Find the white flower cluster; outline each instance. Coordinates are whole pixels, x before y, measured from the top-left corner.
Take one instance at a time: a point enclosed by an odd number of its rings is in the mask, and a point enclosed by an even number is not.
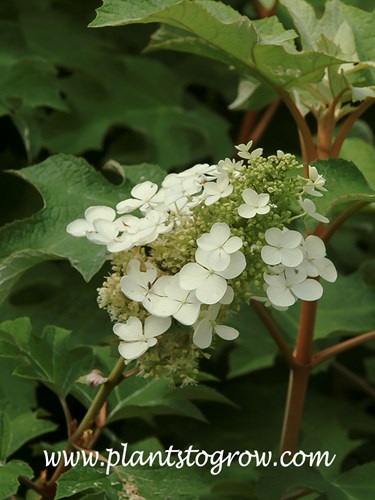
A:
[[[285,194],[283,181],[275,181],[271,188],[263,179],[264,165],[271,165],[271,173],[275,176],[273,165],[292,163],[293,168],[301,168],[293,156],[278,151],[276,157],[263,158],[261,149],[250,152],[251,142],[236,146],[241,161],[226,159],[215,165],[199,164],[181,173],[172,173],[165,177],[160,188],[153,182],[145,181],[132,188],[131,197],[118,203],[115,209],[105,206],[92,206],[86,210],[84,219],[78,219],[68,224],[67,231],[73,236],[86,238],[93,243],[106,246],[112,254],[126,251],[130,257],[119,280],[122,296],[141,307],[143,323],[135,314],[128,315],[126,322],[114,324],[114,333],[120,338],[119,353],[127,360],[137,359],[157,343],[157,337],[166,332],[175,322],[193,328],[193,343],[201,349],[211,346],[213,334],[227,340],[233,340],[240,334],[237,330],[221,323],[222,313],[235,297],[234,288],[239,290],[253,285],[245,277],[241,282],[241,274],[258,258],[254,273],[260,268],[263,281],[259,291],[265,293],[260,299],[277,308],[287,308],[298,300],[318,300],[324,291],[316,278],[334,281],[337,275],[333,265],[327,258],[324,244],[317,236],[309,236],[304,240],[302,234],[285,226],[293,220],[308,215],[322,222],[329,220],[317,213],[314,202],[305,196],[323,196],[325,180],[314,167],[309,167],[309,179],[295,176],[290,193]],[[295,208],[300,206],[303,211],[291,218],[288,210],[280,208],[284,199],[294,199]],[[139,255],[132,251],[138,247],[148,250]],[[171,258],[173,262],[173,272],[168,264]],[[258,298],[255,292],[250,295]]]
[[[301,233],[284,227],[283,230],[272,228],[266,231],[265,236],[267,244],[261,250],[262,259],[268,266],[268,273],[264,273],[265,289],[268,298],[271,304],[277,307],[286,308],[294,304],[297,299],[308,301],[318,300],[323,295],[323,287],[315,278],[319,276],[330,282],[334,282],[337,277],[337,272],[332,262],[326,258],[326,250],[323,241],[316,236],[310,235],[304,240]]]

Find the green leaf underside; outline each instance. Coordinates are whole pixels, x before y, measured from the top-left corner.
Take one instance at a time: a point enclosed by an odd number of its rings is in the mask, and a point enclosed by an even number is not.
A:
[[[89,372],[92,367],[93,359],[91,349],[86,347],[72,347],[72,339],[69,331],[57,327],[47,326],[40,335],[33,332],[28,318],[20,318],[13,321],[7,321],[0,324],[0,338],[1,356],[19,360],[19,364],[14,373],[21,377],[40,381],[57,394],[58,398],[64,398],[80,375]]]
[[[4,299],[23,272],[37,264],[50,259],[68,259],[87,281],[100,269],[106,259],[106,248],[91,244],[84,238],[74,238],[66,232],[67,224],[77,218],[82,218],[86,208],[92,205],[104,205],[115,206],[117,202],[128,196],[127,188],[114,186],[84,160],[68,155],[57,155],[49,158],[40,164],[12,172],[34,186],[43,196],[44,208],[39,212],[26,219],[16,221],[3,227],[0,231],[0,236],[2,243],[0,250],[0,282],[1,288],[0,301]]]
[[[218,2],[208,0],[180,1],[139,2],[135,3],[128,0],[105,0],[103,6],[97,10],[97,18],[91,23],[92,27],[114,26],[137,23],[163,22],[180,30],[169,32],[167,37],[163,33],[161,42],[164,48],[193,52],[233,65],[243,74],[252,74],[262,81],[276,87],[288,89],[307,82],[318,82],[322,77],[325,68],[332,64],[337,64],[339,60],[325,54],[312,52],[300,53],[294,51],[288,52],[283,45],[295,35],[289,31],[283,31],[278,25],[275,39],[270,38],[271,28],[259,25],[259,34],[254,25],[246,16],[242,16],[230,7]],[[161,48],[160,41],[157,39],[155,48]],[[185,36],[181,30],[186,31]]]

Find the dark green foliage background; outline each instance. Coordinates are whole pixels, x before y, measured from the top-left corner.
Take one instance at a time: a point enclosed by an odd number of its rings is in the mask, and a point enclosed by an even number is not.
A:
[[[92,204],[116,204],[144,174],[158,182],[167,171],[177,172],[198,162],[213,162],[233,154],[245,111],[227,109],[237,96],[238,75],[222,63],[191,54],[162,50],[143,52],[157,26],[152,24],[96,29],[87,28],[101,2],[94,0],[3,0],[0,5],[0,206],[0,365],[0,498],[7,498],[18,490],[17,476],[37,477],[43,467],[42,449],[61,449],[67,434],[59,399],[66,397],[74,418],[81,419],[95,392],[75,383],[75,379],[97,366],[107,375],[115,361],[110,320],[96,305],[96,290],[109,268],[102,249],[66,236],[64,227]],[[98,450],[129,441],[135,450],[158,450],[173,445],[182,449],[190,445],[212,452],[216,450],[272,450],[277,453],[289,372],[263,325],[248,305],[231,321],[242,332],[236,343],[219,345],[202,364],[202,385],[184,389],[172,388],[163,381],[146,381],[133,377],[118,388],[109,403],[110,424],[98,442]],[[299,447],[305,451],[328,450],[338,458],[330,469],[229,468],[216,478],[204,470],[135,470],[131,474],[145,500],[174,498],[278,500],[285,492],[306,487],[312,491],[306,498],[372,500],[375,487],[375,345],[374,341],[326,362],[312,376]],[[324,348],[345,337],[375,328],[375,230],[373,208],[368,208],[348,221],[332,240],[327,251],[341,273],[337,283],[326,285],[317,320],[316,349]],[[61,477],[56,498],[119,498],[124,470],[105,478],[101,470],[77,467]],[[375,184],[373,127],[375,112],[370,109],[351,131],[341,156],[355,163],[373,189]],[[284,106],[280,106],[259,144],[269,155],[280,149],[299,155],[296,127]],[[349,169],[347,184],[341,183],[335,173],[323,172],[336,188],[329,201],[337,212],[336,200],[363,199],[373,195],[363,176],[344,163],[341,170]],[[290,345],[294,344],[298,322],[298,305],[286,313],[274,313]],[[236,0],[225,2],[252,18],[257,15],[251,2]],[[342,365],[366,381],[363,389],[343,374]],[[371,2],[349,0],[345,2],[369,10]],[[309,1],[320,12],[324,2]],[[26,490],[21,487],[17,498],[25,498]],[[289,23],[281,9],[280,18]]]

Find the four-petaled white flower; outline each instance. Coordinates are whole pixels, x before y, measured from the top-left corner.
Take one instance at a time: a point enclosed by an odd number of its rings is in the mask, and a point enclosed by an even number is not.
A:
[[[145,308],[152,314],[161,317],[165,317],[172,316],[183,325],[191,325],[196,322],[200,312],[201,303],[196,297],[194,291],[188,291],[181,288],[178,274],[173,276],[162,276],[153,284],[149,300],[145,302]]]
[[[306,214],[315,219],[319,221],[324,223],[328,223],[329,219],[326,217],[316,212],[316,206],[314,202],[312,200],[299,198],[299,203],[302,208]]]
[[[195,256],[197,263],[188,263],[179,271],[180,286],[185,290],[195,290],[196,297],[201,302],[205,304],[214,304],[220,301],[224,296],[228,286],[226,280],[235,278],[242,273],[246,266],[246,261],[242,252],[237,251],[230,255],[230,264],[224,271],[215,271],[210,265],[208,261],[208,254],[204,251],[197,249]]]
[[[221,306],[219,303],[208,307],[204,318],[199,321],[195,328],[193,336],[193,341],[196,346],[202,349],[209,347],[212,341],[213,333],[215,333],[224,340],[234,340],[239,336],[239,332],[235,328],[224,325],[217,324],[216,321]]]
[[[259,214],[266,214],[270,211],[270,207],[268,204],[270,199],[269,194],[264,193],[258,194],[255,190],[248,188],[243,191],[242,197],[246,204],[242,204],[238,209],[238,213],[241,217],[246,218],[252,218]]]
[[[157,277],[157,269],[149,263],[146,263],[146,271],[140,271],[140,261],[131,258],[127,267],[127,274],[121,278],[120,285],[122,291],[126,297],[137,302],[142,302],[142,304],[147,304],[151,299],[152,293],[151,289],[153,284]]]
[[[296,302],[296,298],[307,301],[314,301],[320,299],[323,293],[323,288],[321,284],[314,279],[308,279],[306,272],[302,270],[296,271],[293,269],[286,269],[281,274],[275,275],[264,274],[264,279],[268,286],[266,286],[266,294],[271,303],[277,306],[284,307],[288,307],[292,305]]]
[[[239,176],[241,171],[245,168],[242,160],[238,161],[232,160],[228,158],[224,159],[226,160],[220,160],[218,163],[217,169],[220,174],[226,173],[227,174],[235,176],[233,177],[237,177]]]
[[[111,207],[103,206],[91,206],[84,212],[85,219],[77,219],[68,224],[66,231],[70,234],[77,237],[86,237],[94,243],[104,245],[113,240],[118,234],[120,230],[120,225],[115,221],[116,213]]]
[[[276,265],[281,264],[287,267],[297,267],[303,261],[303,251],[299,248],[302,240],[302,236],[299,232],[288,229],[284,227],[283,230],[276,228],[271,228],[266,231],[265,236],[266,241],[268,244],[263,247],[261,251],[261,256],[264,262],[269,265]]]
[[[235,147],[239,152],[236,154],[240,157],[246,159],[250,159],[251,157],[251,153],[249,152],[252,146],[253,142],[251,139],[247,144],[240,144],[235,146]]]
[[[121,341],[118,347],[118,350],[121,356],[126,360],[132,360],[138,358],[146,352],[149,348],[154,346],[157,342],[156,337],[167,331],[171,324],[171,319],[152,316],[147,317],[144,323],[144,328],[140,319],[136,317],[132,316],[124,324],[120,323],[115,324],[113,328],[114,333],[119,337]]]
[[[153,205],[152,201],[157,204],[160,201],[156,199],[157,195],[158,187],[155,183],[149,181],[145,181],[133,187],[131,191],[132,198],[124,200],[117,204],[116,209],[119,214],[128,213],[133,211],[139,208],[143,213],[151,209]]]
[[[205,204],[208,206],[213,204],[217,202],[221,198],[229,196],[233,190],[233,186],[230,184],[228,176],[225,174],[219,176],[216,182],[207,182],[204,186]]]
[[[230,227],[225,223],[215,223],[211,228],[210,233],[204,233],[201,237],[197,239],[197,244],[200,249],[207,253],[207,260],[210,267],[216,271],[223,271],[229,266],[231,255],[242,247],[243,243],[241,238],[234,236],[230,238]]]
[[[306,181],[306,184],[303,189],[305,193],[312,196],[320,197],[324,196],[322,192],[326,192],[328,190],[324,186],[326,181],[324,177],[318,173],[317,168],[312,166],[308,166],[309,177]]]
[[[326,258],[326,249],[323,241],[318,237],[310,234],[306,239],[303,244],[304,259],[300,267],[305,270],[308,276],[313,277],[320,276],[327,281],[332,282],[336,281],[337,277],[337,272],[334,265],[330,260]]]

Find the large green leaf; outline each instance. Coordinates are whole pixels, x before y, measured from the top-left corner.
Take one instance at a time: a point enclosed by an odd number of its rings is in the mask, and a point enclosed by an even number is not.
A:
[[[11,359],[2,359],[0,365],[0,400],[4,400],[25,409],[35,407],[36,403],[35,392],[36,386],[35,382],[19,378],[12,375],[18,363]]]
[[[2,243],[0,250],[0,283],[1,287],[0,300],[4,300],[13,285],[24,271],[37,264],[50,259],[66,259],[88,280],[98,271],[106,259],[106,252],[105,248],[90,244],[86,239],[75,238],[66,233],[66,225],[73,220],[82,217],[85,209],[92,205],[114,205],[128,195],[127,188],[113,186],[83,160],[69,155],[57,155],[49,158],[40,164],[13,172],[34,186],[43,196],[44,208],[39,212],[26,219],[14,222],[0,229],[0,236]]]
[[[287,43],[295,34],[282,30],[281,25],[273,26],[276,31],[271,36],[270,21],[258,25],[259,33],[250,20],[222,3],[210,0],[176,1],[140,2],[135,3],[128,0],[104,0],[103,6],[97,10],[97,17],[90,25],[94,27],[113,26],[137,23],[162,22],[179,29],[163,32],[162,36],[156,37],[156,44],[152,46],[197,53],[235,66],[243,75],[252,74],[263,82],[267,82],[273,86],[291,89],[303,83],[320,81],[327,66],[339,63],[334,57],[319,53],[299,53]],[[292,51],[287,52],[285,45]]]
[[[165,168],[175,165],[180,165],[206,155],[214,153],[216,158],[229,153],[231,147],[225,121],[190,96],[185,100],[184,89],[170,70],[159,62],[146,58],[132,57],[122,58],[116,57],[109,65],[105,80],[100,77],[93,79],[89,74],[75,73],[61,83],[70,112],[55,113],[46,119],[43,131],[44,144],[53,152],[68,150],[75,154],[88,149],[100,149],[104,135],[111,126],[126,126],[143,136],[146,141],[146,159],[156,161]]]
[[[22,317],[29,317],[36,331],[41,331],[46,325],[55,324],[68,330],[72,330],[75,340],[83,345],[95,345],[112,332],[112,325],[108,313],[98,307],[97,300],[98,293],[97,288],[103,284],[103,278],[99,273],[87,284],[68,262],[58,262],[52,261],[37,265],[25,273],[14,287],[6,300],[2,305],[0,311],[0,322],[6,320]],[[24,389],[17,385],[13,387],[19,388],[18,397],[25,392],[25,398],[29,399],[32,394],[32,386],[24,381],[13,377],[12,384],[26,385]],[[10,363],[14,367],[14,361],[4,359],[3,363]],[[2,387],[5,393],[11,395],[6,386]],[[8,376],[4,382],[9,384]],[[0,377],[0,388],[2,383]]]
[[[22,318],[12,321],[7,321],[0,324],[0,356],[19,360],[19,364],[14,373],[21,377],[40,381],[56,393],[59,398],[64,398],[80,375],[86,373],[91,370],[93,359],[91,349],[84,347],[73,347],[70,332],[57,327],[46,327],[41,334],[33,333],[30,321],[26,318]]]
[[[53,108],[62,110],[66,109],[64,102],[59,93],[59,88],[57,80],[57,71],[51,63],[44,59],[35,55],[28,45],[19,26],[9,21],[1,20],[0,25],[0,114],[15,113],[19,108],[28,107],[49,106]]]
[[[364,176],[353,163],[342,159],[337,159],[333,159],[316,161],[312,163],[317,167],[318,171],[326,180],[325,186],[328,191],[324,193],[324,196],[314,198],[314,202],[319,213],[329,216],[333,208],[343,203],[358,201],[360,200],[370,202],[375,201],[375,192],[368,184]],[[316,220],[310,219],[308,222],[309,227],[312,228],[316,225]]]
[[[5,464],[0,464],[0,498],[7,498],[14,494],[16,494],[19,487],[18,476],[21,475],[31,479],[34,475],[32,470],[30,466],[26,463],[22,461],[18,460],[13,460]]]
[[[373,42],[367,43],[368,39],[372,40],[375,27],[375,14],[364,11],[336,0],[330,0],[325,3],[324,14],[318,18],[313,6],[304,0],[281,0],[281,4],[286,7],[300,36],[302,49],[312,51],[320,51],[324,53],[351,62],[360,64],[345,66],[332,66],[328,69],[327,78],[315,87],[308,87],[302,95],[302,100],[312,111],[314,104],[318,112],[324,112],[325,100],[330,101],[334,98],[344,107],[349,100],[357,101],[369,97],[375,97],[375,80]]]
[[[8,405],[3,401],[3,407],[0,413],[1,430],[0,431],[0,439],[4,460],[11,455],[26,443],[43,434],[56,430],[57,425],[49,420],[38,418],[38,412],[26,411],[17,407]]]
[[[119,497],[118,495],[122,489],[121,479],[114,473],[107,475],[105,468],[93,467],[78,465],[65,473],[58,479],[57,484],[56,500],[72,496],[89,489],[91,492],[100,493],[100,498],[106,498],[114,500]],[[108,496],[103,497],[107,491]],[[105,466],[104,462],[101,463]]]
[[[340,156],[344,159],[352,162],[356,165],[367,181],[370,186],[375,190],[375,149],[373,145],[357,137],[350,137],[345,140],[340,152]]]

